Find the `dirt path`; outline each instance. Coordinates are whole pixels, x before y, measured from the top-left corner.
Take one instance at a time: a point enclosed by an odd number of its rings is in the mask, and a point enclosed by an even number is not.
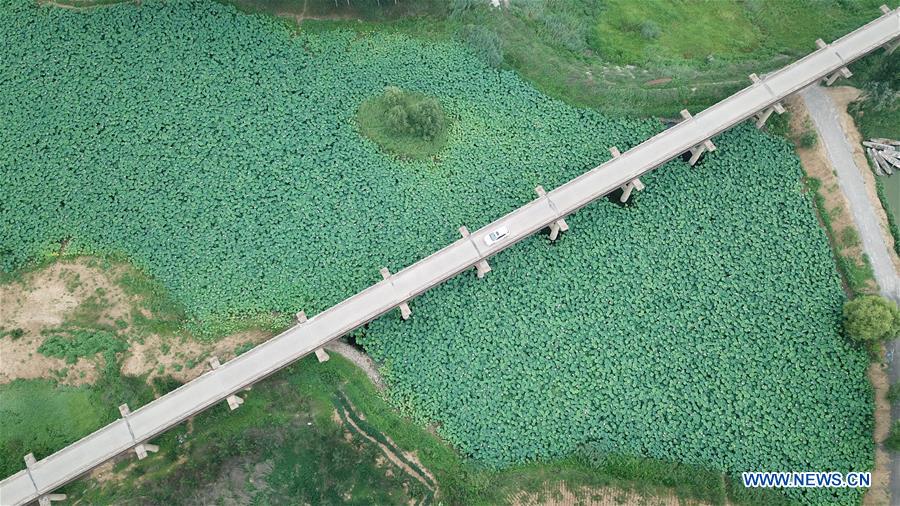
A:
[[[862,171],[869,172],[868,165],[859,167],[854,156],[854,149],[843,129],[837,109],[832,99],[823,89],[817,86],[812,86],[805,89],[801,94],[821,140],[825,146],[829,161],[837,174],[839,184],[848,201],[853,218],[860,235],[863,247],[870,260],[874,274],[883,295],[900,301],[900,283],[889,248],[886,243],[882,224],[869,197]]]

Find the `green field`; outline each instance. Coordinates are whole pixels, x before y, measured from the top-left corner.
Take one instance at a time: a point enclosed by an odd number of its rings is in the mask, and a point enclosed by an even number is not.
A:
[[[488,469],[466,460],[431,433],[392,410],[357,366],[334,354],[324,365],[309,357],[257,385],[238,411],[230,412],[223,403],[153,441],[161,450],[141,462],[128,457],[117,462],[113,469],[120,474],[120,480],[81,480],[63,489],[74,501],[89,504],[116,504],[136,500],[149,504],[408,504],[410,500],[417,504],[490,505],[505,504],[518,492],[536,493],[563,482],[583,500],[591,496],[579,487],[614,487],[621,491],[632,491],[652,502],[656,495],[672,496],[715,503],[781,505],[780,496],[749,494],[713,470],[665,462],[596,453],[587,449],[567,459],[499,471]],[[405,461],[412,473],[435,477],[421,482],[386,460],[384,450],[342,420],[341,425],[333,418],[336,410],[349,413],[359,428]],[[406,457],[414,450],[417,463]]]
[[[537,184],[552,188],[608,157],[609,144],[627,148],[660,128],[650,122],[608,118],[593,111],[575,109],[541,95],[511,72],[485,68],[461,45],[420,43],[400,35],[358,35],[342,31],[297,36],[267,18],[247,16],[215,3],[123,5],[81,12],[36,7],[27,2],[5,2],[0,27],[5,37],[0,72],[11,77],[1,85],[0,114],[9,126],[0,140],[0,176],[8,191],[0,215],[0,264],[7,272],[36,257],[56,253],[65,240],[67,253],[120,254],[157,277],[193,317],[209,328],[234,315],[317,313],[379,279],[378,267],[401,268],[453,241],[461,223],[473,229],[529,201]],[[417,163],[392,159],[359,134],[354,120],[358,106],[390,84],[436,96],[453,121],[444,151]]]
[[[65,387],[49,381],[17,381],[0,386],[0,475],[5,476],[24,468],[24,456],[28,453],[34,453],[39,459],[93,431],[112,420],[107,406],[103,406],[93,390],[86,387]]]
[[[371,324],[362,341],[375,360],[384,361],[394,403],[405,412],[439,424],[441,433],[465,454],[496,466],[567,455],[586,443],[638,455],[692,463],[735,473],[748,470],[809,468],[868,469],[872,464],[872,391],[865,377],[867,353],[850,345],[840,333],[839,316],[844,297],[825,238],[814,217],[800,181],[799,165],[786,142],[763,135],[748,125],[721,136],[716,153],[694,169],[677,161],[645,178],[648,188],[626,209],[604,200],[568,218],[571,231],[556,245],[539,236],[496,256],[489,277],[461,276],[413,301],[411,322],[385,317]],[[809,490],[804,498],[815,503],[828,493]],[[843,500],[851,502],[856,493],[846,492]]]

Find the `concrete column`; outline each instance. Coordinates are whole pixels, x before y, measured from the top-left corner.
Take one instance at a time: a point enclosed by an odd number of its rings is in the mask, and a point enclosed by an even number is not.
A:
[[[487,273],[491,271],[491,267],[485,259],[482,259],[475,265],[477,277],[480,279],[484,277]],[[470,233],[466,226],[462,226],[458,229],[463,238],[468,238],[470,235]]]
[[[156,445],[145,443],[143,443],[136,446],[134,450],[137,455],[139,460],[146,458],[149,452],[156,453],[160,448]]]
[[[706,151],[713,152],[717,147],[708,139],[703,142],[689,149],[691,155],[689,163],[692,166],[696,164],[702,154]],[[692,116],[686,109],[679,112],[685,121],[692,119]]]
[[[38,502],[40,506],[50,506],[52,501],[62,501],[67,499],[66,494],[46,494],[39,497]]]
[[[756,124],[757,128],[762,128],[766,122],[773,112],[778,114],[782,114],[786,111],[780,102],[761,111],[756,114]]]
[[[324,350],[325,349],[320,347],[315,350],[315,353],[317,358],[320,363],[327,362],[330,358],[329,354]]]
[[[40,506],[49,506],[52,501],[62,501],[68,497],[64,494],[44,494],[37,499]],[[38,463],[32,452],[23,457],[30,476],[31,469]]]
[[[236,395],[232,394],[227,397],[226,401],[231,411],[237,409],[240,405],[244,403],[244,400]],[[214,356],[208,359],[209,363],[213,370],[218,369],[221,365],[219,359]]]
[[[328,355],[326,351],[322,348],[315,349],[315,353],[320,363],[328,361],[330,357]],[[297,325],[301,325],[307,323],[308,319],[304,311],[302,310],[296,313],[295,317]],[[250,391],[251,387],[248,387],[244,389]]]
[[[832,74],[825,79],[825,85],[828,86],[832,85],[839,77],[849,78],[853,75],[851,71],[846,67],[842,67],[842,68]]]
[[[139,460],[142,460],[147,457],[148,452],[158,452],[159,446],[147,443],[140,443],[135,446],[134,450]],[[127,419],[131,412],[129,407],[127,404],[123,404],[118,407],[121,417]]]
[[[232,394],[225,399],[229,407],[232,411],[238,408],[242,404],[244,403],[244,400],[236,395]]]
[[[755,115],[757,128],[762,128],[773,112],[775,112],[780,115],[784,113],[785,109],[780,102],[776,102],[775,104],[759,112]],[[753,73],[748,76],[754,85],[762,83],[762,81],[757,74]]]
[[[554,242],[559,236],[560,232],[564,232],[570,230],[564,218],[560,218],[550,225],[550,232],[549,239]],[[538,195],[540,199],[546,197],[546,193],[543,187],[540,185],[535,188],[535,191]]]
[[[408,320],[411,315],[411,310],[407,302],[403,301],[399,306],[401,316],[403,320]],[[380,272],[384,280],[388,280],[391,276],[389,269],[385,267],[380,268]]]
[[[646,186],[637,178],[635,178],[619,188],[623,191],[620,202],[624,203],[629,199],[632,192],[634,190],[642,191]],[[620,150],[615,146],[608,148],[614,159],[622,155]]]
[[[837,79],[841,77],[848,78],[852,76],[852,72],[846,67],[843,67],[824,79],[826,87],[832,85]],[[816,39],[816,45],[818,49],[823,49],[830,46],[821,39]]]
[[[886,44],[883,47],[888,55],[892,54],[897,48],[900,44],[900,39],[897,40]]]
[[[646,186],[638,179],[640,178],[635,178],[621,187],[623,193],[620,198],[620,202],[625,203],[629,198],[633,190],[642,191]]]

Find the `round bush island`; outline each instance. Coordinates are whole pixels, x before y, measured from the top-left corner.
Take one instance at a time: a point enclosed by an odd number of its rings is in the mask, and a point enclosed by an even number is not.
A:
[[[358,123],[362,134],[374,141],[385,150],[402,158],[421,159],[435,154],[442,149],[447,140],[448,120],[438,100],[420,93],[407,91],[393,86],[385,87],[384,93],[362,103],[358,112]]]

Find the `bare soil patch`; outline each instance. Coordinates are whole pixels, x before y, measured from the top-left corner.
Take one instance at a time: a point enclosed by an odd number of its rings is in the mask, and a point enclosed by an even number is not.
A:
[[[696,501],[685,501],[674,495],[660,496],[652,496],[642,495],[633,491],[624,490],[613,487],[591,487],[583,486],[572,488],[565,482],[552,484],[546,483],[543,490],[531,493],[525,492],[519,492],[508,498],[509,504],[515,506],[658,506],[683,506],[690,505],[699,506],[706,503]]]
[[[0,339],[0,383],[7,383],[16,379],[55,378],[66,384],[78,385],[95,381],[97,376],[96,361],[81,358],[74,364],[68,364],[61,358],[47,357],[37,352],[44,339],[42,332],[57,327],[62,324],[89,299],[102,292],[105,303],[97,324],[114,325],[117,320],[128,319],[129,298],[113,281],[118,273],[116,269],[105,270],[88,266],[85,260],[58,261],[45,269],[26,274],[19,281],[0,286],[0,327],[6,331],[21,329],[24,333],[19,339],[7,334]],[[66,370],[66,374],[62,376],[56,372]]]

